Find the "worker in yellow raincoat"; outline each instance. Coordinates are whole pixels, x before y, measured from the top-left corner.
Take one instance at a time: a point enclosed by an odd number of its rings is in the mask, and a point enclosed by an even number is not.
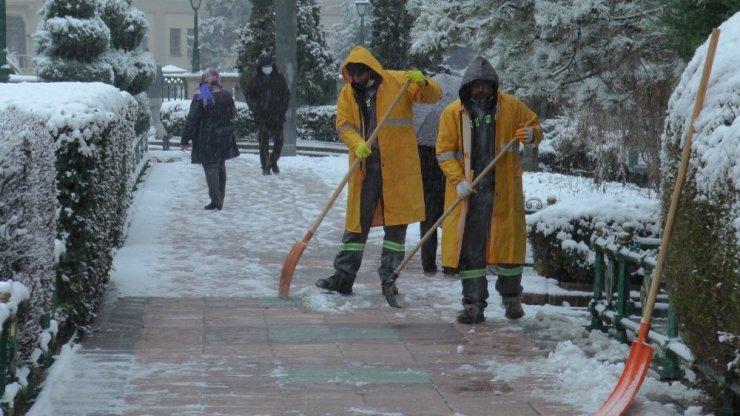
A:
[[[459,99],[447,106],[440,117],[436,148],[437,160],[446,177],[445,209],[460,197],[465,200],[443,221],[442,252],[442,266],[458,269],[462,285],[463,308],[457,315],[458,322],[468,324],[483,322],[489,294],[486,273],[487,265],[494,265],[497,273],[496,290],[502,296],[506,318],[517,319],[525,315],[521,303],[521,279],[526,247],[525,219],[521,161],[517,143],[497,163],[494,169],[482,178],[474,190],[471,185],[477,174],[489,165],[504,145],[515,139],[529,147],[537,146],[543,135],[536,114],[518,99],[500,91],[498,75],[488,61],[477,56],[466,69],[459,92]]]
[[[395,306],[395,269],[404,258],[407,224],[424,220],[425,212],[421,173],[414,126],[413,103],[435,103],[441,99],[442,91],[438,83],[417,70],[405,71],[385,70],[375,57],[366,49],[358,46],[352,50],[342,65],[341,72],[346,82],[339,95],[336,112],[336,126],[339,137],[348,147],[350,165],[357,158],[362,159],[361,166],[350,176],[345,229],[341,248],[334,260],[334,275],[316,281],[316,287],[345,294],[351,294],[357,271],[360,267],[369,231],[372,225],[384,225],[384,235],[379,272],[382,291],[391,306]],[[399,93],[403,95],[381,128],[377,140],[369,146],[367,141],[385,113]],[[405,92],[400,90],[407,80],[411,82]]]

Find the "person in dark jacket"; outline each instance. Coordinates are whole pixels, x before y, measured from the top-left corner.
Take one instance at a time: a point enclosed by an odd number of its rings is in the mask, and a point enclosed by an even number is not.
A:
[[[522,101],[500,90],[498,75],[486,58],[479,56],[472,61],[464,74],[459,91],[459,98],[447,106],[440,116],[436,150],[439,165],[446,177],[445,207],[449,207],[459,198],[464,199],[444,221],[442,241],[442,266],[457,268],[462,284],[463,308],[457,315],[458,323],[473,324],[484,322],[488,296],[487,265],[495,266],[497,277],[495,289],[501,297],[507,319],[518,319],[525,315],[521,304],[521,281],[526,249],[526,232],[521,162],[518,144],[533,148],[542,140],[543,134],[536,114]],[[512,141],[518,142],[503,154],[493,170],[480,178],[474,189],[472,185],[476,178],[494,159]]]
[[[199,163],[203,166],[209,191],[210,203],[203,208],[207,210],[221,210],[224,202],[226,178],[225,160],[235,158],[240,154],[236,144],[232,123],[236,110],[233,98],[230,93],[221,88],[219,72],[217,68],[208,68],[203,72],[198,92],[193,97],[181,140],[181,150],[188,150],[188,144],[192,140],[191,162],[195,164]]]
[[[250,80],[245,94],[248,106],[252,113],[258,129],[258,136],[261,166],[264,175],[279,174],[279,168],[277,162],[280,157],[283,145],[283,126],[290,99],[290,92],[285,79],[278,69],[271,55],[264,54],[259,57],[255,73]],[[269,153],[269,141],[272,136],[273,142],[272,154]]]
[[[436,142],[439,116],[446,106],[457,98],[461,77],[447,74],[437,74],[431,78],[439,83],[443,91],[442,99],[433,105],[421,105],[414,112],[414,122],[417,133],[417,141],[423,184],[426,220],[419,222],[421,238],[425,235],[444,212],[445,177],[438,164],[436,157]],[[423,243],[420,250],[422,267],[425,275],[433,275],[438,271],[437,262],[438,234],[435,227],[427,241]],[[455,275],[455,268],[444,267],[444,274]]]

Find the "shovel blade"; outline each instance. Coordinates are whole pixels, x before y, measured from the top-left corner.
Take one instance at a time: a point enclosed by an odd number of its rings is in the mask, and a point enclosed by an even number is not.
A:
[[[641,336],[633,342],[625,367],[614,389],[606,401],[601,407],[596,414],[598,416],[612,416],[623,415],[634,399],[640,388],[647,374],[654,352],[653,348],[645,342],[645,338]]]
[[[279,281],[279,297],[283,299],[289,299],[289,292],[293,274],[302,254],[307,247],[307,243],[304,241],[296,241],[296,242],[288,254],[284,262]]]

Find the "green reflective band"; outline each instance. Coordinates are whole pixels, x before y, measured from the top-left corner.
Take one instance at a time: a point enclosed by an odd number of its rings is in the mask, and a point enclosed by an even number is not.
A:
[[[466,270],[458,272],[460,273],[461,280],[473,279],[482,277],[485,278],[486,274],[486,270],[484,269],[474,269],[470,270]]]
[[[400,252],[404,252],[405,250],[405,244],[401,244],[394,242],[386,240],[383,240],[383,248],[391,251]]]
[[[486,124],[492,124],[492,116],[489,114],[488,114],[485,116],[485,120]]]
[[[514,276],[522,274],[523,270],[523,266],[508,267],[500,266],[495,266],[496,271],[497,275],[502,276]]]
[[[480,120],[476,117],[472,119],[472,123],[475,127],[479,127],[480,125]]]
[[[361,243],[343,243],[341,249],[343,251],[364,251],[364,247],[365,245]]]
[[[372,99],[367,99],[366,102],[366,106],[369,108],[370,107],[372,103]]]

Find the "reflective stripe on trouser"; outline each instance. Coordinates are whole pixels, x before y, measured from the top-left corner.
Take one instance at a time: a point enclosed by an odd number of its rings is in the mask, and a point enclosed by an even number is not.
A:
[[[225,162],[224,160],[213,162],[206,162],[202,163],[206,179],[211,204],[220,207],[224,206],[223,205],[225,194],[226,175]]]
[[[508,264],[497,264],[495,268],[498,276],[495,287],[498,293],[503,297],[508,297],[517,296],[521,294],[523,290],[521,283],[523,267],[522,265]]]
[[[477,186],[475,193],[470,196],[468,210],[461,248],[458,268],[462,284],[463,305],[472,304],[477,304],[481,311],[486,308],[489,295],[486,274],[486,264],[488,236],[490,225],[493,202],[493,186],[491,182],[492,176],[488,174],[481,182],[485,186]]]
[[[364,249],[372,222],[375,208],[382,195],[382,178],[380,170],[368,170],[363,181],[360,208],[361,233],[357,233],[346,231],[342,238],[342,247],[334,260],[334,268],[339,279],[351,286],[361,265]],[[394,226],[384,226],[384,238],[381,256],[381,265],[378,270],[381,281],[392,280],[394,272],[403,259],[405,253],[406,225],[398,225]]]

